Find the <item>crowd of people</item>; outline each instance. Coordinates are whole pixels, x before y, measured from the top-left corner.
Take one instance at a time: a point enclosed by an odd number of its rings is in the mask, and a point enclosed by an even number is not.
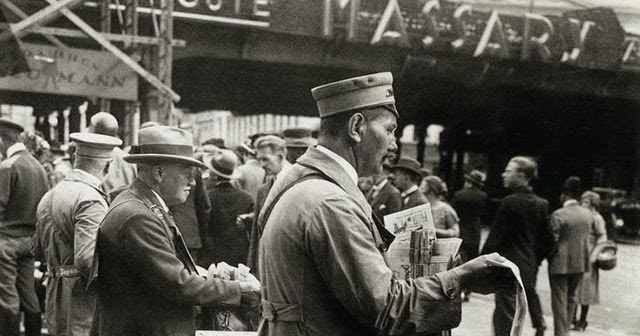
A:
[[[11,121],[0,119],[0,147],[3,158],[0,168],[0,335],[18,335],[22,320],[26,335],[40,335],[43,310],[47,329],[53,335],[190,335],[197,329],[234,330],[258,330],[260,335],[330,335],[435,333],[455,327],[460,322],[460,305],[472,293],[495,293],[494,334],[508,336],[515,309],[514,279],[506,272],[489,264],[512,260],[520,269],[536,334],[543,335],[546,328],[535,287],[539,264],[546,258],[549,264],[555,336],[566,335],[573,321],[574,329],[586,329],[588,306],[598,302],[598,274],[590,251],[606,239],[603,220],[598,214],[598,193],[582,193],[579,178],[568,179],[561,197],[565,205],[550,215],[549,202],[535,195],[529,183],[537,176],[537,165],[531,157],[512,157],[502,174],[504,187],[512,193],[502,200],[482,250],[480,232],[488,200],[483,188],[486,174],[476,169],[465,175],[465,186],[450,197],[444,181],[422,168],[417,160],[396,155],[397,112],[390,73],[380,73],[327,84],[311,90],[322,121],[316,138],[309,129],[290,129],[278,134],[257,134],[232,150],[220,139],[210,139],[195,146],[190,132],[152,122],[141,125],[136,145],[121,150],[117,119],[105,112],[93,115],[87,132],[70,134],[73,143],[66,156],[52,159],[46,142]],[[430,202],[437,238],[462,237],[462,264],[437,275],[405,281],[393,278],[384,256],[394,237],[383,225],[385,215]],[[46,294],[37,296],[39,280],[34,279],[35,263],[43,265]],[[575,312],[577,304],[582,304],[579,320]],[[429,316],[438,313],[437,321]]]

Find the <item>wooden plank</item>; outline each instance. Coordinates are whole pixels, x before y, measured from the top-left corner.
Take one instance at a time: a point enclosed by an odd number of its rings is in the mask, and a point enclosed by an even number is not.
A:
[[[5,41],[10,39],[13,37],[19,38],[25,34],[25,29],[33,25],[40,23],[44,23],[53,19],[59,15],[60,10],[64,9],[68,6],[76,6],[82,3],[83,0],[62,0],[59,2],[53,2],[48,6],[15,24],[11,24],[10,29],[0,33],[0,41]]]
[[[59,9],[62,14],[79,28],[101,45],[105,49],[110,52],[152,85],[170,96],[174,102],[178,102],[181,98],[175,91],[141,66],[134,60],[110,42],[79,17],[65,7]],[[45,0],[50,4],[54,4],[58,2],[55,0]]]
[[[28,15],[10,1],[8,0],[0,0],[0,3],[15,14],[22,19],[24,19],[28,17]],[[61,41],[55,37],[50,35],[44,34],[44,37],[52,43],[57,46],[61,48],[67,48],[67,46]],[[36,24],[31,28],[36,28],[41,26]]]
[[[47,35],[51,35],[75,38],[88,38],[87,34],[80,30],[71,29],[54,27],[38,27],[34,26],[26,29],[27,32]],[[142,44],[153,45],[157,45],[159,42],[159,38],[135,35],[130,35],[106,33],[99,33],[105,38],[110,41],[117,42],[125,42]],[[171,44],[175,47],[186,47],[186,40],[174,39]],[[0,23],[0,28],[7,28],[9,25],[5,23]],[[1,1],[7,1],[5,0],[0,0]]]

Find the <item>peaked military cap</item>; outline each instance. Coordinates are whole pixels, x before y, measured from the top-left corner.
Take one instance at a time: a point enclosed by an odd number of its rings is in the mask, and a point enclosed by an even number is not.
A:
[[[23,126],[20,125],[10,120],[2,118],[0,118],[0,127],[5,128],[11,129],[19,132],[23,132],[24,130]]]
[[[95,158],[107,159],[112,157],[113,148],[122,144],[122,141],[118,138],[106,135],[91,133],[73,133],[68,137],[75,142],[76,146],[75,154],[77,155]]]

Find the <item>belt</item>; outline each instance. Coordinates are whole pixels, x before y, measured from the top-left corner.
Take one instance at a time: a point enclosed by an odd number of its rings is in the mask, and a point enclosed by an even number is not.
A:
[[[287,322],[304,322],[301,306],[298,304],[280,303],[276,303],[268,301],[269,300],[262,299],[261,305],[262,311],[262,317],[269,321],[274,322],[278,321]]]
[[[76,277],[81,275],[80,270],[71,265],[65,265],[61,266],[49,266],[48,269],[48,275],[54,278],[69,277]]]

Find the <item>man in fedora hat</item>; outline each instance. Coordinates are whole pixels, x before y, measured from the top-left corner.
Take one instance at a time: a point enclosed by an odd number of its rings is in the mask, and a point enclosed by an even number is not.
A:
[[[25,130],[22,126],[9,120],[0,119],[0,154],[4,159],[0,164],[0,335],[19,335],[20,309],[25,312],[25,326],[27,335],[39,335],[41,323],[40,309],[34,286],[34,259],[30,249],[35,231],[36,215],[36,210],[38,203],[48,188],[47,174],[44,168],[28,151],[25,146],[20,140],[20,134]]]
[[[419,162],[414,159],[404,157],[400,157],[395,165],[391,166],[391,170],[394,177],[393,184],[398,188],[401,193],[402,206],[400,210],[403,210],[427,203],[428,201],[425,195],[420,191],[418,186],[422,179],[421,166]]]
[[[373,176],[373,184],[371,192],[367,195],[367,199],[372,209],[374,214],[379,220],[383,220],[384,216],[399,211],[402,207],[402,200],[400,191],[396,188],[390,180],[391,170],[390,157],[383,162],[381,173]]]
[[[578,202],[582,192],[580,177],[572,176],[565,181],[560,198],[563,203],[563,207],[553,212],[551,216],[550,223],[556,245],[555,253],[548,259],[548,266],[551,295],[551,301],[554,319],[554,336],[568,336],[577,305],[577,290],[585,272],[590,272],[590,252],[591,246],[589,240],[590,232],[595,225],[593,216],[589,210],[581,206]]]
[[[44,195],[38,206],[37,216],[38,222],[35,246],[36,255],[41,255],[48,268],[49,276],[46,299],[46,316],[48,331],[54,335],[89,335],[95,302],[95,286],[89,287],[99,226],[108,209],[108,197],[104,190],[102,181],[108,171],[114,148],[122,144],[120,139],[106,135],[87,133],[74,133],[69,136],[76,145],[74,168],[62,181]]]
[[[540,264],[549,254],[552,248],[553,240],[548,223],[548,201],[535,195],[531,186],[531,181],[537,177],[538,165],[531,157],[517,156],[510,159],[502,175],[504,188],[511,193],[502,199],[495,216],[488,238],[484,245],[482,253],[489,253],[498,252],[516,264],[519,268],[527,300],[533,327],[536,331],[536,336],[540,336],[544,334],[546,327],[539,298],[535,289],[538,269]],[[494,331],[496,336],[509,335],[515,311],[515,294],[507,291],[498,291],[495,296],[495,308],[493,318]]]
[[[309,147],[313,147],[317,144],[317,140],[312,137],[312,130],[307,128],[291,128],[283,130],[283,134],[286,145],[287,151],[287,161],[291,163],[295,163],[298,158],[304,154]]]
[[[253,197],[245,191],[234,188],[230,180],[237,178],[237,156],[233,151],[226,149],[221,149],[217,152],[203,156],[203,161],[208,167],[213,188],[208,194],[212,204],[206,237],[208,247],[204,257],[205,264],[216,263],[223,261],[231,265],[237,265],[246,263],[249,246],[248,233],[244,226],[240,227],[235,224],[239,215],[253,212]]]
[[[200,275],[167,206],[184,202],[195,183],[195,167],[207,168],[204,164],[193,157],[192,137],[190,133],[177,128],[165,126],[156,126],[139,130],[139,145],[131,148],[131,154],[125,157],[126,161],[137,164],[138,178],[114,200],[101,225],[98,238],[99,265],[98,270],[98,297],[92,333],[99,335],[194,335],[196,305],[214,304],[221,306],[239,306],[246,293],[253,293],[260,289],[257,280],[247,272],[236,270],[225,270],[235,279],[245,281],[230,281],[217,278],[212,266],[208,275]]]
[[[407,281],[394,279],[384,259],[384,251],[391,236],[380,223],[375,223],[366,199],[357,186],[358,176],[368,176],[379,173],[387,152],[397,150],[394,133],[398,116],[393,95],[391,73],[380,73],[340,81],[312,89],[321,117],[318,146],[310,148],[283,176],[278,177],[266,201],[258,223],[263,229],[259,256],[262,285],[262,321],[258,335],[358,335],[418,333],[452,327],[459,322],[459,286],[467,284],[477,271],[487,271],[487,260],[503,261],[499,255],[484,256],[452,270],[440,273],[433,277]],[[475,284],[481,287],[489,281],[478,275]],[[496,278],[493,285],[505,284]]]
[[[460,236],[463,240],[461,247],[461,252],[463,260],[468,261],[478,256],[482,221],[488,199],[487,193],[482,190],[486,176],[484,173],[478,170],[473,170],[469,173],[464,175],[464,184],[462,189],[455,193],[451,200],[451,204],[459,216]],[[470,292],[465,288],[463,300],[468,301]]]

